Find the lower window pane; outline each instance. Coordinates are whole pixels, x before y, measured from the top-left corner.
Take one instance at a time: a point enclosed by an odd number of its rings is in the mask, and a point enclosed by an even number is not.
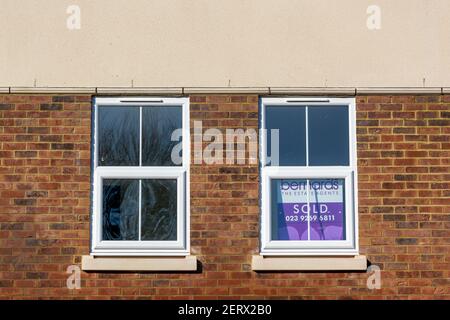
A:
[[[103,191],[102,240],[138,240],[139,210],[139,180],[119,179],[103,179]]]
[[[141,240],[177,240],[177,183],[176,179],[147,179],[142,181],[142,205],[141,210],[142,214],[141,229]]]
[[[271,230],[272,240],[300,240],[304,241],[313,240],[345,240],[345,222],[344,179],[271,179]],[[308,220],[310,221],[308,229]]]
[[[345,213],[344,192],[344,179],[322,179],[318,180],[310,180],[310,213],[311,217],[310,230],[310,240],[345,240],[345,221],[344,217]]]
[[[273,179],[271,184],[272,208],[272,240],[308,240],[307,207],[307,195],[306,190],[307,180],[292,179]]]

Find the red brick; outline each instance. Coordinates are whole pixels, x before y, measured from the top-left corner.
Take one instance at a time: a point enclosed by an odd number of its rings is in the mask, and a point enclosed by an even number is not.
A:
[[[449,205],[448,145],[450,134],[448,127],[448,106],[439,101],[450,101],[449,96],[357,96],[357,125],[359,184],[359,232],[360,252],[382,268],[383,293],[366,289],[367,274],[347,272],[337,273],[324,272],[256,273],[250,270],[251,256],[259,251],[259,164],[231,165],[191,165],[191,249],[201,262],[202,270],[196,273],[82,273],[82,290],[70,291],[65,286],[67,265],[80,263],[81,255],[89,254],[90,212],[90,183],[91,95],[3,95],[0,104],[1,119],[0,170],[0,258],[8,267],[8,271],[1,270],[0,297],[41,298],[153,298],[157,299],[176,298],[313,298],[317,299],[382,298],[391,297],[414,298],[426,293],[428,297],[450,298],[449,292],[441,289],[448,287]],[[203,120],[203,127],[230,126],[258,129],[258,95],[191,95],[191,119]]]

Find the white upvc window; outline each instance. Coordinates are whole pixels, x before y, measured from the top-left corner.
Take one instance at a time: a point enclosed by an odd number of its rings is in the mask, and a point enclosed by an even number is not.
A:
[[[356,115],[354,98],[318,98],[302,97],[300,98],[261,98],[261,129],[260,146],[261,157],[261,255],[358,255],[357,177],[356,142]]]
[[[134,255],[156,256],[189,255],[189,198],[189,103],[189,98],[130,97],[97,97],[94,101],[93,142],[93,200],[91,254],[107,256]]]

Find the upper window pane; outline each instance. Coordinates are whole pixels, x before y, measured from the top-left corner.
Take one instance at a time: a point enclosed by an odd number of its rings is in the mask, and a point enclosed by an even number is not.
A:
[[[174,150],[174,155],[181,160],[181,152],[176,152],[180,149],[173,149],[177,144],[181,144],[181,138],[176,141],[171,141],[172,133],[177,129],[182,129],[182,111],[181,106],[164,107],[143,107],[142,114],[142,124],[143,128],[142,137],[143,148],[142,153],[142,166],[170,166],[181,165],[176,159],[172,159],[172,150]],[[174,138],[178,139],[182,135],[176,135]]]
[[[98,166],[139,166],[139,107],[128,107],[102,106],[98,108]]]
[[[306,141],[305,110],[305,106],[266,106],[266,113],[267,145],[267,156],[272,156],[271,137],[271,133],[270,129],[279,129],[279,166],[304,166],[306,163]],[[277,165],[272,163],[270,165]]]
[[[308,106],[308,134],[309,166],[345,166],[349,165],[349,119],[347,106]]]

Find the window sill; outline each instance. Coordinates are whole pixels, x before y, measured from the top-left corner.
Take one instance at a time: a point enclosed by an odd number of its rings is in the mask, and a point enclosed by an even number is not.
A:
[[[86,256],[82,256],[82,270],[87,271],[197,271],[197,261],[196,256],[172,257],[105,257],[85,255]]]
[[[348,271],[367,270],[367,261],[366,256],[359,255],[348,257],[270,257],[259,255],[254,255],[252,258],[252,270],[257,271]]]

